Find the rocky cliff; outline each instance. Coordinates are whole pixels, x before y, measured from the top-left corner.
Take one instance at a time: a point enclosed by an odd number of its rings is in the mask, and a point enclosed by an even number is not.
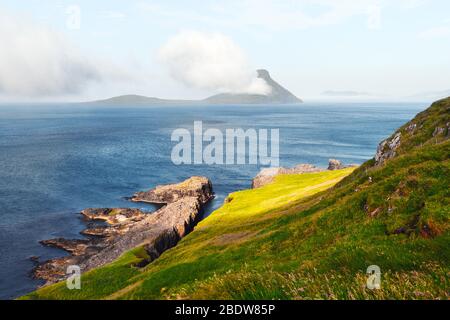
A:
[[[49,260],[37,266],[34,272],[35,277],[44,280],[49,284],[57,282],[66,278],[66,268],[70,265],[78,265],[83,272],[109,263],[120,257],[123,253],[139,246],[144,248],[148,257],[144,262],[148,263],[157,258],[164,251],[176,245],[179,240],[192,230],[199,219],[202,208],[213,196],[211,182],[206,177],[193,177],[179,184],[161,186],[146,192],[138,193],[139,197],[134,197],[132,201],[142,201],[162,204],[166,205],[154,213],[146,213],[136,209],[120,208],[108,209],[86,209],[80,213],[89,221],[101,220],[109,224],[105,227],[100,226],[86,229],[81,233],[91,236],[87,239],[66,240],[61,238],[42,241],[41,244],[62,249],[70,253],[70,256]]]
[[[446,141],[450,136],[450,98],[437,101],[427,110],[419,114],[412,120],[400,128],[390,137],[379,144],[375,158],[375,164],[378,166],[383,165],[387,161],[412,150],[423,147],[430,144],[440,143]]]

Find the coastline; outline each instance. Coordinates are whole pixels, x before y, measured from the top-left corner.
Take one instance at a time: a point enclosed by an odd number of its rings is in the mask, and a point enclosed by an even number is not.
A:
[[[289,203],[297,201],[324,191],[332,187],[354,171],[357,167],[348,167],[340,169],[330,170],[322,169],[318,172],[282,174],[275,176],[275,182],[252,190],[252,188],[234,192],[227,196],[222,206],[205,219],[201,220],[190,235],[196,238],[206,236],[205,243],[196,249],[202,251],[204,246],[221,246],[236,243],[241,243],[244,239],[255,236],[260,232],[256,231],[227,234],[229,226],[222,230],[221,223],[226,221],[226,225],[232,221],[233,225],[239,225],[240,218],[231,216],[224,217],[222,213],[230,211],[230,207],[236,206],[245,211],[241,206],[242,196],[240,201],[236,200],[236,195],[256,194],[266,194],[268,190],[277,190],[276,192],[270,191],[270,195],[274,197],[273,202],[268,195],[264,196],[265,201],[272,202],[268,207],[280,208]],[[109,282],[114,282],[113,278],[131,272],[136,276],[146,273],[153,268],[158,268],[159,264],[164,263],[170,255],[164,255],[160,258],[158,253],[154,257],[148,247],[138,246],[125,251],[114,260],[109,263],[101,264],[97,267],[92,268],[82,276],[82,282],[89,286],[96,286],[91,279]],[[39,288],[35,291],[21,297],[18,299],[34,299],[34,296],[48,293],[52,295],[54,290],[61,290],[74,297],[70,299],[86,299],[83,295],[84,290],[67,290],[65,282],[54,283],[50,282],[46,286]],[[210,227],[214,230],[220,230],[225,233],[218,237],[208,236]],[[116,294],[114,290],[105,299],[111,299],[120,298],[120,290]],[[182,251],[185,246],[174,245],[173,250]],[[286,199],[286,186],[288,186],[289,199]],[[262,198],[254,203],[257,207]],[[87,299],[96,299],[94,295]],[[300,184],[291,182],[297,180]],[[62,295],[61,299],[67,299]],[[78,297],[78,293],[83,294]],[[288,181],[286,185],[284,181]]]
[[[210,202],[205,209],[206,216],[219,207],[227,195],[236,190],[248,189],[260,169],[252,166],[221,168],[203,166],[186,168],[167,165],[166,148],[167,128],[178,127],[193,111],[189,109],[177,109],[178,117],[170,117],[176,111],[157,109],[108,109],[96,108],[87,115],[85,109],[49,107],[18,110],[6,114],[12,119],[4,128],[17,131],[17,138],[4,141],[8,157],[0,160],[2,167],[0,191],[7,195],[3,222],[2,235],[5,242],[13,240],[14,246],[5,246],[1,262],[1,277],[4,281],[0,286],[3,299],[12,299],[34,290],[43,283],[30,278],[29,273],[35,264],[29,258],[38,255],[42,261],[61,256],[63,252],[57,249],[44,247],[38,243],[42,240],[62,237],[75,240],[80,237],[79,233],[86,227],[78,213],[85,208],[124,208],[128,206],[146,211],[155,209],[145,204],[131,203],[123,197],[130,196],[135,192],[162,183],[181,181],[189,175],[207,175],[215,184],[216,199]],[[322,106],[306,104],[300,109],[284,106],[278,107],[280,128],[291,128],[284,133],[286,143],[281,148],[282,165],[291,167],[300,162],[309,163],[326,168],[329,158],[336,156],[348,163],[360,163],[372,157],[378,142],[423,108],[419,105],[400,106],[386,105],[373,117],[374,108],[363,105],[353,106]],[[220,123],[224,126],[246,127],[250,120],[258,128],[268,127],[265,119],[274,110],[267,108],[234,107],[230,108],[213,107],[193,109],[202,113],[202,119],[212,124]],[[28,171],[23,171],[23,179],[10,180],[12,160],[18,168],[32,168],[35,174],[28,177]],[[31,137],[32,141],[28,148],[34,157],[22,157],[25,140]],[[351,131],[346,129],[355,121],[351,116],[356,109],[360,112],[359,121]],[[26,132],[22,130],[26,115],[28,128]],[[375,122],[378,126],[377,130],[367,131]],[[229,119],[228,114],[231,110],[236,115]],[[320,124],[325,120],[330,124],[324,127]],[[23,190],[19,194],[9,190]],[[364,135],[355,134],[359,129]],[[151,132],[153,139],[147,138]],[[162,130],[156,130],[162,124]],[[73,148],[66,148],[69,143]],[[158,171],[153,170],[158,164]]]
[[[206,177],[192,177],[180,183],[156,187],[150,191],[139,193],[140,198],[133,197],[133,202],[140,202],[165,204],[163,207],[152,213],[145,213],[138,209],[121,208],[86,209],[81,212],[86,221],[104,221],[108,226],[89,227],[81,232],[87,238],[72,240],[61,238],[40,241],[42,245],[58,248],[66,251],[71,255],[40,262],[32,271],[35,278],[45,280],[44,286],[65,280],[69,275],[66,271],[69,266],[77,265],[83,273],[92,269],[103,266],[114,261],[127,251],[140,247],[144,249],[145,257],[138,265],[142,267],[156,259],[166,250],[176,245],[178,241],[190,232],[198,222],[203,208],[214,196],[211,182]]]
[[[68,267],[74,265],[80,266],[81,272],[86,272],[112,262],[128,251],[141,248],[144,258],[136,264],[140,268],[144,267],[155,260],[165,251],[175,246],[185,236],[192,231],[200,220],[201,213],[204,208],[214,197],[212,183],[208,178],[194,176],[180,183],[167,185],[159,185],[152,189],[134,194],[129,200],[136,203],[158,204],[163,206],[154,212],[148,214],[136,208],[88,208],[80,212],[86,222],[88,227],[80,232],[86,239],[72,239],[58,238],[39,241],[43,246],[52,247],[68,252],[70,256],[60,257],[41,262],[36,257],[32,257],[37,264],[32,273],[34,278],[44,280],[46,286],[65,280],[70,274],[64,272]],[[300,175],[310,173],[322,173],[328,171],[337,171],[347,169],[355,169],[358,165],[344,165],[340,160],[330,159],[328,168],[321,168],[308,164],[299,164],[292,168],[277,168],[263,169],[252,181],[252,189],[261,188],[274,182],[279,175]],[[106,226],[95,224],[99,221],[104,222]],[[229,201],[230,195],[224,201]]]

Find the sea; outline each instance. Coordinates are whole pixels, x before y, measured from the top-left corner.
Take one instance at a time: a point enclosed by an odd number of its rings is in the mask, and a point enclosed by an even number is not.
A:
[[[225,133],[225,129],[279,129],[279,157],[281,166],[292,166],[305,162],[326,168],[329,158],[338,159],[348,164],[361,164],[374,156],[378,143],[392,134],[395,130],[427,107],[427,103],[307,103],[299,105],[244,106],[240,105],[230,106],[105,106],[78,104],[0,104],[0,299],[14,299],[35,289],[43,283],[30,276],[35,262],[30,258],[38,256],[41,261],[65,255],[61,250],[44,247],[39,244],[40,240],[60,237],[71,238],[82,238],[79,232],[86,227],[79,213],[83,208],[102,207],[137,207],[150,212],[156,210],[153,206],[128,202],[127,198],[138,191],[151,189],[157,185],[178,182],[195,175],[207,176],[211,179],[216,197],[205,210],[205,217],[222,205],[227,194],[250,187],[252,178],[263,168],[262,164],[226,165],[187,164],[176,165],[172,162],[171,153],[176,142],[170,140],[173,130],[183,128],[192,132],[195,121],[202,121],[204,129],[213,128]]]

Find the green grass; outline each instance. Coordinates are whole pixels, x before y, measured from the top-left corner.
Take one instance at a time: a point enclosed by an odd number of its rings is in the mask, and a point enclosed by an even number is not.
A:
[[[412,121],[417,124],[417,132],[408,132],[408,124],[401,128],[402,144],[396,157],[378,168],[372,160],[355,170],[351,169],[311,174],[278,176],[274,183],[259,189],[242,191],[231,194],[222,207],[200,223],[193,232],[181,241],[178,245],[144,268],[138,270],[130,260],[140,259],[134,254],[127,254],[115,263],[89,272],[82,277],[82,290],[73,293],[60,284],[40,289],[26,297],[35,299],[297,299],[449,299],[450,253],[449,219],[450,215],[450,143],[447,132],[433,138],[435,127],[444,127],[449,121],[450,99],[438,102]],[[382,272],[382,289],[374,291],[366,289],[366,268],[371,265],[379,265]]]
[[[54,285],[45,287],[22,298],[23,299],[34,299],[45,295],[45,299],[83,299],[87,297],[94,297],[98,298],[112,294],[122,287],[135,276],[140,274],[140,270],[135,266],[144,260],[150,258],[143,247],[138,247],[120,256],[118,260],[106,266],[91,271],[84,274],[82,278],[82,290],[68,290],[65,282],[58,283]]]

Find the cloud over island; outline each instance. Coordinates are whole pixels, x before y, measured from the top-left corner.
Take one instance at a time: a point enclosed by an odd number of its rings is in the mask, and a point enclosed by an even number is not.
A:
[[[172,77],[190,87],[201,89],[206,89],[223,92],[262,94],[270,94],[270,88],[263,79],[257,78],[256,69],[252,67],[247,57],[243,51],[231,38],[219,33],[207,33],[195,31],[183,31],[168,40],[159,51],[159,58],[162,63],[166,65]]]

